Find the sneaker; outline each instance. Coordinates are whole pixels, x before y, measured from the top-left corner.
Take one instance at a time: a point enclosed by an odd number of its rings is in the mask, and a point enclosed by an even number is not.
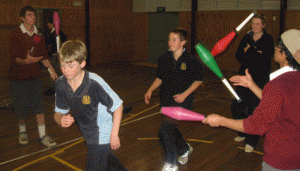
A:
[[[235,137],[234,140],[237,142],[241,142],[245,140],[246,138],[247,137],[243,137],[237,136],[239,137]]]
[[[250,153],[254,151],[254,147],[250,146],[252,145],[246,144],[245,147],[245,151],[246,153]]]
[[[178,166],[177,165],[173,165],[169,163],[166,163],[166,161],[162,170],[163,171],[178,171]]]
[[[172,165],[169,169],[168,171],[178,171],[178,166],[176,165]]]
[[[57,144],[54,140],[49,137],[51,136],[46,135],[44,136],[40,139],[40,143],[43,145],[47,146],[49,148],[55,147]]]
[[[162,170],[163,171],[169,171],[170,167],[171,169],[172,164],[168,163],[167,164],[165,161],[164,166]]]
[[[191,154],[193,150],[192,146],[191,145],[187,143],[188,147],[189,145],[189,150],[184,154],[182,156],[178,157],[178,162],[183,165],[187,163],[188,162],[188,158],[189,154]]]
[[[27,132],[23,132],[19,133],[19,143],[22,145],[27,145],[28,143],[28,136]]]

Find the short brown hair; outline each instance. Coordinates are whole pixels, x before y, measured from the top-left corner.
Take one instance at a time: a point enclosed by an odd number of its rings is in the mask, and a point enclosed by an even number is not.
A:
[[[27,11],[28,11],[36,13],[35,9],[30,6],[26,6],[22,8],[20,12],[20,17],[26,18],[25,17]]]
[[[266,22],[266,18],[265,15],[261,14],[256,14],[252,17],[254,18],[257,18],[261,20],[261,21],[264,26]]]
[[[86,60],[87,56],[87,50],[86,46],[82,41],[78,40],[70,40],[65,42],[64,42],[60,49],[58,53],[59,54],[59,58],[62,62],[66,63],[70,63],[74,61],[81,63]]]
[[[172,30],[171,29],[170,33],[174,33],[178,34],[181,41],[187,40],[187,31],[183,29],[179,28],[176,28]]]

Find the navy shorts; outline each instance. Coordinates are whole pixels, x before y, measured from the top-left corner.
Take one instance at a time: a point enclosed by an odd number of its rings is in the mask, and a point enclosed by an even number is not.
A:
[[[88,148],[87,161],[86,171],[127,171],[119,161],[113,154],[110,148],[110,144],[104,144],[100,145],[87,145]]]
[[[30,108],[34,115],[37,114],[42,114],[44,113],[44,109],[42,99],[43,99],[42,94],[42,83],[40,78],[36,78],[36,79],[20,81],[11,81],[10,84],[10,91],[14,106],[14,111],[17,117],[17,119],[25,119],[27,116]]]

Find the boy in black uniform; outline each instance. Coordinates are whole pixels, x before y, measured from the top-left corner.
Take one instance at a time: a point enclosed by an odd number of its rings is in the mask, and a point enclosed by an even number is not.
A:
[[[61,68],[63,75],[56,81],[55,114],[55,121],[64,128],[71,126],[76,119],[76,121],[82,133],[88,147],[87,162],[86,170],[93,171],[99,170],[103,171],[110,170],[126,170],[114,155],[112,154],[111,149],[116,151],[120,146],[120,140],[118,134],[122,116],[123,106],[123,102],[119,97],[101,77],[94,73],[83,70],[86,63],[87,52],[85,44],[80,41],[67,41],[62,46],[59,52],[59,56],[61,64]],[[73,110],[73,115],[69,114],[70,110]]]
[[[169,34],[169,39],[168,43],[169,47],[169,51],[159,58],[158,61],[157,77],[145,95],[145,103],[148,104],[152,94],[152,92],[160,86],[160,101],[162,107],[175,106],[183,107],[190,110],[192,109],[192,103],[194,96],[194,91],[201,85],[204,80],[204,67],[202,63],[188,52],[184,47],[187,42],[186,38],[187,36],[187,31],[180,29],[174,29]],[[186,164],[188,160],[188,155],[192,152],[193,148],[185,142],[178,128],[177,129],[179,122],[163,115],[163,121],[160,127],[159,134],[160,141],[165,153],[165,164],[163,168],[163,171],[171,170],[178,171],[177,160],[177,156],[179,164]]]

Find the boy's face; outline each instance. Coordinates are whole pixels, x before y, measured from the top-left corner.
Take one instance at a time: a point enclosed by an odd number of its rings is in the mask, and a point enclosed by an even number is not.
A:
[[[49,22],[47,22],[47,26],[50,31],[54,28],[54,24]]]
[[[169,35],[168,45],[170,50],[173,52],[176,52],[182,48],[183,48],[183,47],[185,43],[185,41],[181,41],[179,35],[180,34],[174,33],[171,32]]]
[[[68,80],[72,80],[76,79],[79,74],[85,66],[86,62],[84,60],[81,64],[75,60],[70,63],[65,63],[61,61],[60,63],[61,65],[61,69],[63,74],[67,79]]]
[[[30,11],[26,11],[25,17],[21,17],[21,21],[22,20],[24,25],[31,26],[35,25],[36,21],[36,17],[35,12]]]

